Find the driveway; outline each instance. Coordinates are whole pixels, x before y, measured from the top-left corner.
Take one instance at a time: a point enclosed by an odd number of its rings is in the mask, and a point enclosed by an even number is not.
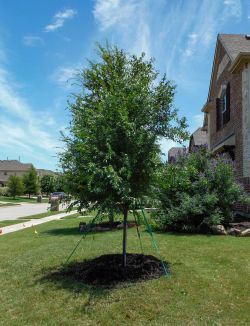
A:
[[[16,206],[12,206],[0,207],[0,221],[7,220],[14,220],[23,217],[38,214],[47,212],[49,207],[50,207],[50,204],[46,203],[33,204],[29,203],[20,203],[22,204]],[[61,211],[62,207],[60,207]]]

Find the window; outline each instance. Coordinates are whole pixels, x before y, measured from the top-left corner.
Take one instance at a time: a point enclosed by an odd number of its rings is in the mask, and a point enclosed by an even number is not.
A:
[[[223,93],[221,98],[217,98],[216,101],[216,129],[217,131],[221,129],[224,125],[230,121],[230,83],[228,83],[228,84],[224,93]]]
[[[7,175],[7,172],[4,172],[4,175]]]
[[[225,91],[223,98],[223,103],[222,106],[223,104],[222,110],[223,115],[226,111],[227,107],[227,96]]]

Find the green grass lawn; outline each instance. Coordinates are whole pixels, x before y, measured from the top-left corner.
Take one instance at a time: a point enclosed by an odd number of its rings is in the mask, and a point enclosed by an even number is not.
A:
[[[8,202],[9,203],[1,203],[0,201],[0,209],[1,207],[12,206],[16,206],[20,204]]]
[[[12,225],[22,223],[24,223],[30,220],[26,219],[21,219],[21,218],[17,220],[6,220],[0,221],[0,228],[3,227]]]
[[[250,247],[250,238],[223,236],[158,234],[156,236],[162,255],[172,266],[172,276],[109,290],[93,288],[65,280],[53,282],[45,277],[51,269],[60,267],[73,248],[80,236],[78,232],[78,225],[81,218],[75,218],[56,221],[37,226],[38,235],[34,234],[32,228],[11,234],[0,236],[0,303],[0,325],[14,325],[18,326],[27,325],[102,325],[224,325],[249,325],[250,301],[249,271],[250,265],[249,255]],[[122,231],[111,231],[87,236],[82,242],[72,260],[90,259],[106,253],[121,253]],[[128,229],[128,252],[141,252],[135,229]],[[145,253],[154,254],[148,234],[144,231],[142,238]]]
[[[23,223],[31,220],[32,219],[39,219],[50,216],[60,214],[66,211],[48,211],[48,212],[32,215],[25,217],[21,217],[15,220],[6,220],[0,221],[0,227],[2,227],[16,224],[21,223]]]
[[[6,202],[15,203],[27,202],[28,203],[37,203],[37,200],[35,198],[21,197],[17,197],[14,199],[13,197],[1,196],[0,197],[0,202],[2,201]],[[42,201],[42,203],[48,203],[48,198],[43,198]]]
[[[33,219],[38,219],[46,217],[55,215],[60,214],[66,212],[63,210],[61,211],[48,211],[46,212],[33,215],[26,216],[28,217],[26,218],[30,220]],[[25,217],[20,217],[20,219],[25,219]]]

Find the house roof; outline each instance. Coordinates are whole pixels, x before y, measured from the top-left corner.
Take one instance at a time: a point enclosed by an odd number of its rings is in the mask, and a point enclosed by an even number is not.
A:
[[[0,171],[26,171],[30,169],[32,165],[31,163],[21,163],[20,161],[16,160],[0,160]]]
[[[185,150],[185,148],[183,147],[172,147],[168,152],[168,157],[175,157],[183,154]]]
[[[206,131],[203,131],[202,128],[198,128],[191,136],[190,141],[190,143],[192,139],[195,146],[199,146],[207,144],[207,135]]]
[[[218,61],[219,43],[224,48],[230,59],[230,65],[231,65],[230,69],[234,68],[234,64],[238,64],[239,58],[245,55],[250,55],[250,36],[243,34],[218,34],[217,39],[215,50],[212,70],[208,95],[207,101],[202,110],[203,112],[207,112],[211,109],[210,104],[210,98],[212,87],[216,79],[216,74],[218,67]]]
[[[226,51],[232,61],[234,61],[239,54],[242,53],[249,53],[250,51],[250,38],[246,37],[246,35],[242,34],[219,34],[218,37]]]

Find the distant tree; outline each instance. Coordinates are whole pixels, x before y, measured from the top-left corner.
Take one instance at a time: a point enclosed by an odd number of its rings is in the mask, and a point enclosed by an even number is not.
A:
[[[66,191],[65,190],[65,179],[64,175],[60,174],[59,174],[55,176],[55,191],[62,192]]]
[[[175,86],[164,77],[159,79],[158,73],[154,67],[153,60],[146,61],[144,54],[139,57],[129,55],[116,47],[99,47],[100,62],[90,62],[90,67],[84,70],[79,76],[79,83],[83,91],[70,106],[72,117],[69,135],[64,137],[66,151],[61,154],[61,164],[67,179],[67,190],[79,201],[80,207],[90,207],[104,211],[114,210],[123,213],[123,266],[126,267],[127,225],[128,210],[133,207],[133,203],[147,195],[154,180],[154,176],[160,161],[161,154],[159,141],[162,136],[175,141],[181,141],[187,138],[186,125],[186,119],[178,119],[177,111],[173,106]]]
[[[14,198],[19,195],[25,194],[24,193],[24,189],[25,191],[24,185],[21,178],[17,176],[13,175],[11,175],[8,180],[7,186],[8,188],[8,194]]]
[[[27,173],[23,177],[23,181],[25,188],[25,193],[29,195],[29,199],[31,195],[32,194],[37,194],[40,188],[40,181],[35,168],[33,167],[35,166],[31,166],[31,167]]]
[[[41,179],[41,189],[42,193],[46,193],[48,197],[49,193],[51,193],[55,191],[55,176],[53,175],[44,175]]]

